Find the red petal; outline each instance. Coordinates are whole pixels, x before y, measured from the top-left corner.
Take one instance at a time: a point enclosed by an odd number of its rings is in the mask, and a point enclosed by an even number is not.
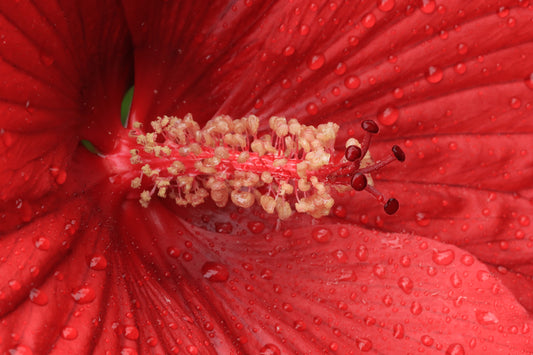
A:
[[[54,176],[54,171],[64,171],[72,152],[80,138],[88,139],[100,149],[105,151],[114,145],[107,132],[115,131],[120,127],[119,104],[126,86],[130,68],[127,63],[129,46],[125,23],[115,1],[100,0],[89,5],[68,2],[33,1],[2,1],[0,5],[0,26],[2,34],[2,44],[0,48],[0,145],[1,160],[0,165],[0,199],[31,198],[42,195],[63,180]],[[115,110],[107,108],[105,114],[101,111],[104,105],[116,105]]]
[[[20,292],[29,297],[14,309],[11,303],[10,313],[0,328],[5,347],[26,346],[33,349],[92,349],[97,353],[126,351],[171,353],[176,352],[255,352],[259,349],[279,349],[282,353],[335,351],[348,354],[355,349],[380,352],[461,349],[466,352],[479,351],[488,347],[495,351],[512,352],[533,350],[528,334],[532,325],[528,314],[516,301],[514,297],[489,271],[486,266],[461,249],[434,241],[408,235],[373,232],[347,225],[322,225],[275,232],[266,224],[263,236],[240,228],[236,222],[230,222],[237,233],[223,234],[206,231],[181,220],[157,202],[145,210],[133,201],[123,204],[120,226],[104,225],[96,219],[87,220],[78,232],[71,253],[44,280]],[[318,242],[311,237],[319,229],[328,229],[328,237]],[[217,280],[211,279],[215,271],[227,275]],[[99,341],[91,348],[90,340],[96,336]],[[32,233],[23,233],[19,236],[25,241]],[[117,230],[116,238],[109,239],[111,230]],[[20,255],[29,256],[23,248]]]

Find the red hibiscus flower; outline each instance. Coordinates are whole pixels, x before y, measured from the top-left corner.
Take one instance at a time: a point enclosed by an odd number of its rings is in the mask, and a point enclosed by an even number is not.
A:
[[[0,350],[12,354],[74,353],[115,354],[254,354],[381,353],[512,354],[533,352],[533,291],[532,168],[531,135],[533,131],[533,9],[528,0],[498,1],[294,1],[265,2],[248,0],[230,2],[154,1],[15,1],[1,2],[0,7]],[[130,162],[130,150],[140,148],[128,131],[142,123],[145,134],[159,115],[183,117],[189,112],[201,126],[216,116],[259,117],[259,132],[267,132],[270,116],[296,117],[301,124],[317,126],[331,121],[340,127],[336,148],[342,154],[344,140],[362,137],[361,122],[374,119],[381,131],[372,137],[370,152],[374,158],[385,157],[393,144],[402,146],[408,158],[401,164],[391,164],[372,174],[375,189],[400,201],[399,212],[389,217],[370,193],[339,193],[329,216],[317,218],[297,213],[282,221],[258,207],[217,206],[211,201],[195,207],[180,207],[155,194],[146,208],[139,203],[139,191],[129,184],[142,170]],[[135,86],[127,129],[120,124],[121,99],[130,86]]]

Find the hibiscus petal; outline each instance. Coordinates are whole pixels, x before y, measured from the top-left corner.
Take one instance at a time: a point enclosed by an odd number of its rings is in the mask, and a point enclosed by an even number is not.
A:
[[[127,63],[130,45],[120,10],[114,1],[103,1],[87,4],[67,2],[33,1],[3,1],[0,5],[0,29],[1,35],[0,58],[0,151],[2,158],[0,172],[0,199],[31,198],[42,195],[64,181],[63,173],[80,136],[91,141],[101,150],[109,149],[114,143],[102,131],[116,131],[120,126],[119,111],[120,100],[126,86],[130,69]],[[116,110],[106,110],[109,114],[116,113],[117,120],[110,120],[109,115],[101,113],[102,105],[117,104]],[[59,170],[63,172],[59,182],[56,174]]]
[[[86,313],[100,304],[107,304],[106,313],[100,313],[102,333],[96,349],[100,352],[130,349],[139,353],[154,352],[230,353],[278,350],[282,353],[314,353],[326,351],[349,353],[355,349],[387,353],[399,349],[403,352],[428,351],[481,351],[490,347],[493,351],[514,352],[533,350],[528,335],[532,324],[528,314],[516,301],[514,296],[485,266],[470,254],[456,247],[412,235],[373,232],[350,225],[324,225],[274,231],[268,224],[260,235],[239,227],[239,219],[250,220],[249,215],[235,216],[231,234],[206,231],[178,218],[162,204],[154,202],[147,211],[131,200],[124,203],[121,214],[121,239],[105,251],[108,262],[106,292],[111,297],[86,306]]]
[[[415,232],[464,247],[485,262],[507,267],[513,275],[525,273],[527,282],[531,282],[531,243],[527,237],[531,228],[524,217],[533,213],[529,203],[532,159],[530,151],[532,113],[533,34],[530,30],[531,12],[527,1],[493,1],[475,2],[447,1],[442,3],[402,1],[350,4],[292,2],[258,4],[233,2],[224,7],[203,8],[194,4],[126,5],[128,21],[138,47],[136,78],[145,88],[144,96],[153,98],[136,106],[138,120],[150,120],[155,114],[191,112],[205,121],[217,113],[239,116],[252,113],[267,117],[272,114],[294,116],[306,122],[335,121],[342,124],[341,136],[359,132],[360,119],[376,119],[383,128],[371,148],[377,158],[401,137],[407,147],[408,158],[402,168],[392,167],[381,174],[384,179],[399,181],[391,186],[381,185],[402,201],[398,216],[383,220],[382,212],[369,210],[366,196],[356,198],[367,211],[355,208],[353,221],[370,220],[373,225],[390,230]],[[520,300],[528,300],[529,292],[512,286]],[[168,28],[167,23],[182,24]],[[496,30],[498,36],[487,36]],[[522,198],[512,198],[513,192]],[[416,202],[409,201],[414,194]]]

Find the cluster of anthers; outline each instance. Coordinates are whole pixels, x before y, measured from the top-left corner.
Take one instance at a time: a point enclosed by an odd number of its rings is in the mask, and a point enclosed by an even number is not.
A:
[[[130,136],[136,139],[139,149],[131,149],[131,164],[140,164],[140,175],[132,180],[131,187],[144,189],[140,194],[140,204],[146,208],[153,197],[170,198],[181,206],[203,204],[209,196],[218,207],[225,207],[230,200],[238,207],[248,208],[257,203],[269,214],[276,213],[279,219],[284,220],[291,216],[294,210],[318,218],[328,215],[334,204],[331,187],[343,192],[352,188],[358,191],[367,190],[383,203],[386,214],[394,214],[400,206],[395,198],[387,199],[375,188],[370,174],[395,160],[403,161],[406,157],[398,146],[393,146],[391,155],[377,162],[372,161],[368,149],[372,135],[378,132],[378,127],[374,121],[364,121],[362,125],[365,135],[361,143],[352,137],[346,142],[344,155],[335,151],[334,145],[339,126],[331,122],[314,127],[301,124],[295,119],[274,116],[269,119],[271,133],[258,136],[260,119],[253,115],[239,119],[233,119],[225,115],[216,117],[208,122],[202,129],[189,113],[183,118],[163,116],[151,122],[153,132],[144,134],[140,123],[135,123]]]

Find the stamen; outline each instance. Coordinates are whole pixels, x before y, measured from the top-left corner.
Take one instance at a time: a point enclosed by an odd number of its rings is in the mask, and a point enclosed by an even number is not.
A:
[[[274,116],[269,119],[270,133],[258,137],[259,118],[254,115],[235,120],[227,116],[218,116],[211,120],[202,129],[189,114],[182,118],[163,116],[150,123],[154,132],[144,133],[140,124],[135,122],[130,135],[138,145],[137,149],[131,149],[131,163],[139,166],[140,175],[132,180],[131,188],[141,188],[140,203],[146,208],[154,197],[173,199],[180,206],[197,206],[210,197],[218,207],[224,207],[230,201],[240,208],[248,208],[256,204],[260,206],[268,213],[276,213],[279,219],[289,218],[294,212],[307,213],[316,218],[328,215],[334,204],[331,187],[339,189],[350,187],[358,191],[366,190],[375,196],[384,206],[386,213],[391,214],[398,210],[398,200],[390,199],[386,202],[382,194],[374,188],[371,173],[395,160],[404,161],[406,156],[398,146],[393,146],[391,155],[374,163],[368,152],[371,136],[380,130],[374,121],[364,121],[361,126],[366,133],[361,144],[353,137],[346,142],[346,149],[342,157],[334,150],[334,143],[339,126],[333,123],[322,124],[316,127],[301,124],[295,119]]]

